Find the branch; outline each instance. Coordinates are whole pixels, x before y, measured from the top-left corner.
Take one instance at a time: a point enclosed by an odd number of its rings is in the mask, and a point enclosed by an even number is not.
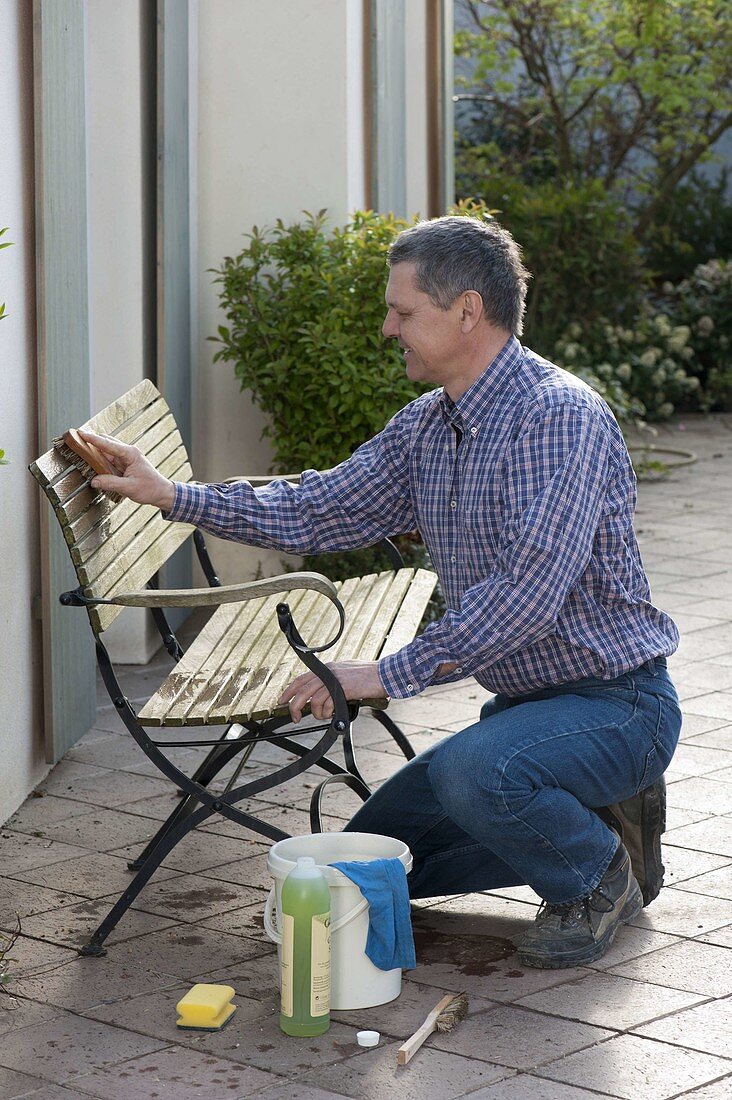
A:
[[[694,144],[691,148],[666,175],[661,182],[651,203],[645,208],[636,225],[636,236],[641,239],[652,223],[658,211],[665,205],[676,186],[690,170],[699,159],[726,131],[732,127],[732,112],[724,117],[710,134],[706,135]]]

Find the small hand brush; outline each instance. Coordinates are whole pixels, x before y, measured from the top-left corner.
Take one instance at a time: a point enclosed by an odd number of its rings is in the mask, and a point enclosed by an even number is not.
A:
[[[96,474],[109,475],[116,475],[117,471],[98,448],[82,439],[77,430],[72,428],[65,432],[63,436],[53,440],[53,447],[61,457],[75,467],[81,474],[90,479]],[[116,492],[105,490],[105,494],[110,500],[116,503],[123,498]]]
[[[457,1023],[466,1018],[469,1004],[468,997],[465,991],[457,994],[447,994],[442,998],[428,1015],[420,1027],[397,1051],[397,1065],[406,1065],[421,1046],[434,1031],[447,1032],[451,1031]]]

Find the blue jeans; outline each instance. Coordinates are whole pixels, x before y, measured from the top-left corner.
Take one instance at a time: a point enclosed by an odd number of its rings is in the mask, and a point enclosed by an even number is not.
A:
[[[420,898],[529,884],[544,900],[562,904],[582,898],[597,887],[617,847],[617,837],[593,810],[630,798],[660,777],[669,764],[680,734],[681,718],[677,695],[663,658],[658,658],[609,682],[591,678],[518,697],[496,696],[484,705],[478,722],[425,751],[394,774],[369,798],[346,826],[349,830],[379,833],[404,840],[413,852],[414,866],[409,878],[410,896]]]

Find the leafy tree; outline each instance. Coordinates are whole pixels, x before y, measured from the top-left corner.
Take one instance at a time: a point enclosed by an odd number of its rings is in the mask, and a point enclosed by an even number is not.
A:
[[[634,211],[635,233],[640,240],[680,183],[696,165],[710,157],[716,142],[732,125],[732,4],[727,0],[459,0],[468,25],[456,35],[456,51],[475,66],[468,87],[486,105],[483,122],[490,126],[490,150],[500,169],[518,171],[529,183],[532,173],[551,174],[575,182],[596,178]]]

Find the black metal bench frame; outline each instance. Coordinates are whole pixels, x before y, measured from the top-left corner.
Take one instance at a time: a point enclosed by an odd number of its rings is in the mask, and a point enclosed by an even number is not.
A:
[[[371,793],[358,767],[351,729],[362,704],[347,701],[339,681],[317,655],[334,646],[344,628],[344,612],[339,602],[334,600],[341,616],[338,633],[323,646],[309,646],[303,641],[286,602],[277,606],[278,625],[302,662],[324,682],[333,700],[334,712],[330,721],[308,726],[304,733],[323,732],[315,746],[302,745],[293,734],[297,731],[277,732],[292,724],[289,716],[227,724],[218,739],[160,741],[152,738],[125,696],[107,649],[99,635],[95,634],[96,656],[102,679],[119,716],[146,757],[177,786],[183,798],[136,859],[127,862],[135,876],[79,953],[85,956],[105,956],[104,942],[170,852],[189,832],[218,814],[276,842],[290,835],[266,821],[238,809],[235,804],[297,776],[315,766],[330,774],[314,789],[310,806],[311,831],[322,831],[322,803],[325,790],[333,784],[345,784],[365,801]],[[268,742],[297,757],[293,762],[238,786],[234,785],[257,743]],[[166,757],[163,749],[209,747],[210,752],[190,777]],[[167,651],[177,663],[185,654],[161,606],[150,606],[153,619]],[[393,739],[407,761],[416,755],[406,735],[382,709],[368,708]],[[193,534],[197,556],[210,588],[222,586],[214,569],[202,533],[197,529]],[[86,597],[81,587],[59,596],[64,606],[90,607],[114,601]],[[209,784],[238,753],[242,756],[223,792],[210,791]],[[381,544],[395,570],[405,565],[395,545],[387,538]],[[345,768],[327,755],[339,738],[343,743]],[[147,587],[154,593],[157,582],[151,581]]]

